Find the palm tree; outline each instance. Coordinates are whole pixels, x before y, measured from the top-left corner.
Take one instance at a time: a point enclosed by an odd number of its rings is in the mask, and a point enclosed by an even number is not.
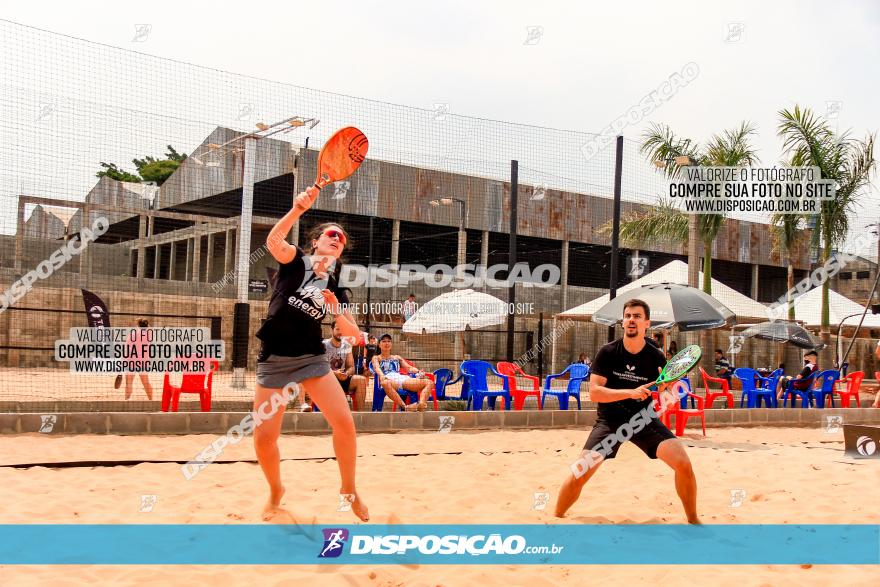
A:
[[[846,132],[837,137],[825,120],[808,109],[795,105],[793,110],[781,110],[778,134],[783,140],[783,151],[790,156],[792,165],[819,167],[821,178],[835,180],[837,186],[833,200],[821,201],[819,217],[812,235],[812,247],[821,247],[821,262],[826,264],[834,247],[843,243],[849,231],[849,219],[861,198],[870,186],[874,168],[874,136],[869,134],[864,140],[852,139]],[[822,286],[821,331],[823,335],[829,335],[829,283],[827,279]]]
[[[776,213],[771,216],[771,228],[774,246],[774,251],[784,257],[787,267],[787,290],[788,320],[795,320],[795,311],[791,294],[794,287],[794,273],[793,260],[804,236],[805,220],[802,215],[794,214],[782,214]]]
[[[742,122],[738,128],[724,131],[721,135],[714,135],[704,148],[688,139],[678,138],[668,125],[653,124],[643,136],[644,140],[640,151],[651,161],[663,162],[665,175],[670,178],[678,177],[682,167],[675,158],[687,157],[699,166],[750,166],[758,161],[755,149],[751,144],[751,137],[757,132],[749,122]],[[670,240],[687,244],[688,238],[688,219],[685,213],[668,201],[661,199],[658,205],[644,212],[637,212],[624,218],[621,223],[621,241],[627,246],[638,246],[664,240]],[[711,248],[725,219],[724,214],[702,214],[697,217],[697,233],[704,246],[703,265],[703,291],[711,295],[712,263]]]

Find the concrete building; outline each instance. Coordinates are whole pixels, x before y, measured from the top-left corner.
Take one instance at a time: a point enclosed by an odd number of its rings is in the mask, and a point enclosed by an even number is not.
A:
[[[232,149],[215,153],[207,146],[224,144],[242,133],[218,126],[195,152],[208,155],[188,158],[159,189],[101,178],[81,203],[22,196],[19,202],[19,232],[13,237],[0,237],[0,275],[5,282],[43,260],[63,236],[58,223],[43,212],[24,223],[24,209],[27,204],[76,206],[77,210],[68,220],[66,234],[71,235],[103,214],[111,221],[111,227],[77,264],[64,269],[73,273],[61,287],[111,288],[115,292],[203,297],[228,300],[228,321],[235,296],[234,275],[241,214],[243,151]],[[360,264],[412,263],[457,265],[461,260],[483,266],[509,262],[510,183],[499,178],[464,175],[370,159],[346,183],[328,187],[299,226],[293,228],[291,238],[303,245],[307,229],[324,221],[340,222],[351,235],[345,262]],[[611,193],[573,193],[548,188],[542,199],[532,200],[533,186],[519,184],[517,259],[533,268],[548,263],[561,267],[561,285],[548,289],[517,287],[517,302],[532,302],[545,317],[593,299],[608,291],[610,239],[597,230],[612,218]],[[266,280],[266,267],[277,265],[269,254],[259,254],[271,227],[290,208],[293,196],[310,184],[316,175],[317,151],[274,139],[257,140],[249,279]],[[713,277],[742,293],[765,303],[774,300],[785,292],[786,267],[774,248],[766,225],[728,219],[713,246]],[[637,251],[620,250],[620,285],[631,279],[624,270],[631,255],[647,258],[648,272],[674,259],[686,260],[686,249],[680,243],[668,243]],[[412,290],[422,302],[440,293],[421,285],[386,290],[355,288],[352,297],[358,301],[402,300]],[[517,349],[537,333],[538,316],[520,320]],[[469,334],[472,348],[494,348],[503,337]],[[810,260],[805,247],[795,258],[796,278],[805,276]],[[256,286],[250,295],[253,301],[265,302],[269,295]],[[622,214],[645,208],[644,204],[623,202]],[[462,202],[457,206],[431,206],[440,197]],[[255,308],[251,315],[252,331],[266,312]],[[375,322],[392,324],[396,316],[374,316]],[[506,300],[507,290],[490,292]]]

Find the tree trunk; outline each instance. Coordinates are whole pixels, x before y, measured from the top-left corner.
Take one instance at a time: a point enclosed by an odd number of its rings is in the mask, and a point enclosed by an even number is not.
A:
[[[833,360],[833,350],[831,346],[830,321],[829,292],[830,283],[826,277],[822,285],[821,325],[820,330],[820,341],[826,345],[824,349],[820,351],[820,364],[830,365]],[[830,257],[831,251],[831,240],[827,231],[824,237],[824,247],[821,261],[824,267]]]
[[[822,285],[821,327],[821,333],[824,335],[830,334],[830,318],[829,295],[830,282],[826,278]],[[830,257],[831,251],[831,242],[830,235],[826,232],[824,240],[824,247],[821,261],[824,267]]]
[[[792,261],[792,255],[790,251],[787,254],[787,293],[788,315],[788,319],[793,321],[796,319],[794,306],[791,293],[794,288],[794,269]]]
[[[702,288],[705,293],[711,295],[712,291],[711,283],[712,277],[711,265],[712,265],[712,240],[705,240],[703,244],[704,251],[703,252],[703,283]]]

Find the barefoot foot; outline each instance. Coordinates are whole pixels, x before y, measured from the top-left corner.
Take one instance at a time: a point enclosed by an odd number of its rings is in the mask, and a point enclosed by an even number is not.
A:
[[[368,508],[358,494],[355,491],[353,501],[351,501],[351,510],[361,521],[368,522],[369,520],[369,515]]]
[[[281,510],[280,505],[285,492],[284,486],[278,486],[280,487],[271,488],[269,498],[263,509],[263,517],[264,521],[268,521],[267,516],[271,517]]]

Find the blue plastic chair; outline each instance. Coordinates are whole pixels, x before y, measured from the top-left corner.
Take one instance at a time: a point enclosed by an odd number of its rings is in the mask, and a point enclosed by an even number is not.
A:
[[[835,407],[834,402],[835,385],[839,378],[839,372],[835,370],[826,370],[818,373],[816,379],[822,382],[820,387],[812,391],[815,397],[815,407],[825,407],[827,397],[831,397],[831,408]]]
[[[489,372],[500,379],[502,385],[506,378],[496,371],[494,367],[488,362],[479,360],[468,360],[462,362],[460,367],[461,373],[467,383],[469,391],[467,400],[468,404],[467,409],[481,412],[484,399],[488,399],[490,405],[494,410],[496,398],[505,398],[505,410],[511,410],[512,397],[506,389],[494,390],[489,390],[487,379]]]
[[[564,410],[568,410],[569,396],[574,396],[577,402],[578,410],[581,409],[580,393],[581,385],[589,376],[589,367],[581,363],[575,363],[570,365],[562,372],[558,374],[551,374],[546,377],[542,394],[541,404],[546,407],[546,396],[550,395],[558,399],[559,409]],[[551,387],[552,380],[563,376],[569,374],[569,381],[565,390],[553,390]]]
[[[763,379],[758,376],[756,369],[740,367],[734,370],[733,376],[741,381],[742,389],[742,393],[740,401],[740,406],[742,409],[744,400],[748,408],[760,407],[760,402],[763,398],[766,407],[776,407],[776,394],[769,389],[757,386],[757,381]]]
[[[679,390],[680,406],[683,410],[687,408],[687,400],[690,394],[692,394],[692,390],[689,379],[688,377],[683,377],[679,380],[683,383],[685,389]],[[696,405],[695,400],[693,395],[690,395],[691,408],[695,408]]]
[[[766,377],[757,377],[761,384],[759,388],[760,389],[768,391],[772,393],[772,407],[778,407],[777,391],[780,380],[784,374],[783,370],[780,368],[772,372]]]
[[[786,407],[789,396],[791,394],[792,403],[792,407],[795,407],[795,395],[801,399],[801,407],[804,408],[812,406],[814,400],[812,387],[819,372],[815,372],[803,379],[792,379],[788,382],[785,390],[783,394],[783,407]],[[794,388],[794,382],[809,381],[807,388],[803,390]]]
[[[374,372],[372,363],[369,363],[369,372],[373,375],[373,388],[372,411],[377,412],[383,411],[384,401],[387,396],[384,389],[380,383],[378,375]],[[407,403],[418,402],[419,398],[417,392],[401,389],[397,391],[403,401]],[[399,411],[404,411],[401,407]]]
[[[466,393],[459,397],[447,396],[446,393],[446,387],[456,383],[462,379],[462,373],[457,378],[453,379],[453,372],[449,369],[441,368],[434,371],[435,381],[435,388],[437,399],[442,400],[452,399],[467,400]]]

